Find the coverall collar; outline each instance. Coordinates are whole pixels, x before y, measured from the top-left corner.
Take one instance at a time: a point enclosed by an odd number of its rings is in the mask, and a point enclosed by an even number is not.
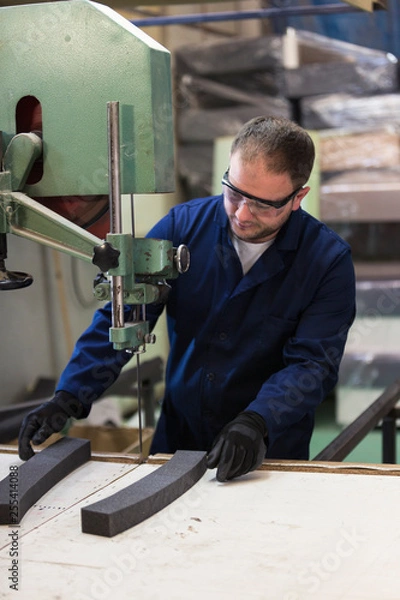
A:
[[[285,255],[287,251],[295,251],[298,247],[302,218],[302,211],[301,209],[292,212],[288,220],[278,234],[274,242],[257,261],[246,275],[242,277],[233,294],[235,296],[271,278],[284,269],[286,264]],[[223,205],[223,198],[221,194],[221,200],[218,204],[215,216],[215,221],[219,226],[225,230],[226,239],[228,244],[232,245],[229,234],[229,220]]]

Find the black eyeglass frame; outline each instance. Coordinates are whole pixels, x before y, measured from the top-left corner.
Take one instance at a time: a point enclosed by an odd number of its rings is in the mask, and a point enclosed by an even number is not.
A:
[[[278,201],[269,201],[247,193],[241,190],[235,186],[230,182],[228,177],[229,173],[229,169],[227,169],[222,178],[221,183],[233,191],[239,194],[245,198],[255,201],[263,205],[271,207],[278,209],[281,208],[291,201],[303,188],[303,186],[301,186],[295,190],[289,195],[283,199]]]

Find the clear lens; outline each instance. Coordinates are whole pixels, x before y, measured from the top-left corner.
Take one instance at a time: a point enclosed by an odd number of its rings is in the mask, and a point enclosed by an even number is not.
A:
[[[228,201],[233,205],[238,208],[244,203],[247,204],[250,211],[254,216],[262,214],[266,214],[276,209],[269,205],[263,204],[254,200],[249,199],[235,191],[231,189],[225,185],[225,190],[224,194]]]
[[[225,197],[234,205],[238,207],[243,202],[247,203],[250,210],[253,215],[260,214],[265,214],[274,210],[278,210],[284,206],[295,197],[298,192],[300,191],[301,187],[295,190],[291,195],[280,201],[271,201],[258,199],[246,194],[232,184],[228,178],[228,170],[223,176],[221,183],[225,186]]]

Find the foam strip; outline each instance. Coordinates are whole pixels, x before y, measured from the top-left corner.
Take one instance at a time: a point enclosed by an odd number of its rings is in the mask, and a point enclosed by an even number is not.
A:
[[[9,475],[0,481],[0,524],[15,524],[19,523],[27,511],[48,491],[70,473],[90,459],[91,453],[89,440],[76,438],[64,437],[37,453],[27,461],[10,471]]]
[[[206,452],[190,451],[177,451],[171,459],[152,473],[115,494],[81,509],[82,532],[108,537],[112,537],[140,523],[171,503],[194,485],[206,471]]]

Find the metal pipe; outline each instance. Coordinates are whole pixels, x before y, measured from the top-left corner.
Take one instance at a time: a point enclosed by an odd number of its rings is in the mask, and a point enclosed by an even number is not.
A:
[[[225,21],[266,19],[280,17],[287,17],[317,15],[328,15],[346,13],[363,12],[362,10],[354,6],[338,4],[328,4],[330,5],[312,6],[300,6],[294,7],[290,6],[282,8],[272,8],[244,11],[231,11],[202,14],[180,15],[152,17],[140,19],[134,19],[130,21],[133,25],[140,27],[172,25],[184,25],[196,23]]]
[[[120,180],[120,147],[119,124],[119,101],[107,102],[108,130],[108,158],[109,180],[110,206],[110,233],[122,233],[121,203]]]
[[[135,238],[136,232],[135,234],[136,229],[135,224],[135,215],[134,198],[134,194],[131,194],[130,197],[130,203],[131,217],[131,221],[132,237]]]
[[[120,147],[119,124],[119,101],[107,102],[108,132],[108,162],[109,184],[110,210],[110,232],[114,234],[118,234],[122,232],[122,219],[121,200],[120,177]],[[125,323],[124,318],[124,297],[123,280],[122,276],[111,276],[112,326],[116,328],[123,328]]]
[[[382,462],[389,464],[396,464],[396,447],[397,425],[397,419],[400,415],[399,407],[394,407],[382,421]]]
[[[383,418],[392,410],[400,398],[400,380],[398,380],[390,386],[356,419],[347,427],[324,449],[312,460],[317,461],[342,461],[358,444],[378,423]]]
[[[396,421],[395,417],[391,413],[387,416],[383,418],[382,425],[382,462],[388,464],[396,464]]]

